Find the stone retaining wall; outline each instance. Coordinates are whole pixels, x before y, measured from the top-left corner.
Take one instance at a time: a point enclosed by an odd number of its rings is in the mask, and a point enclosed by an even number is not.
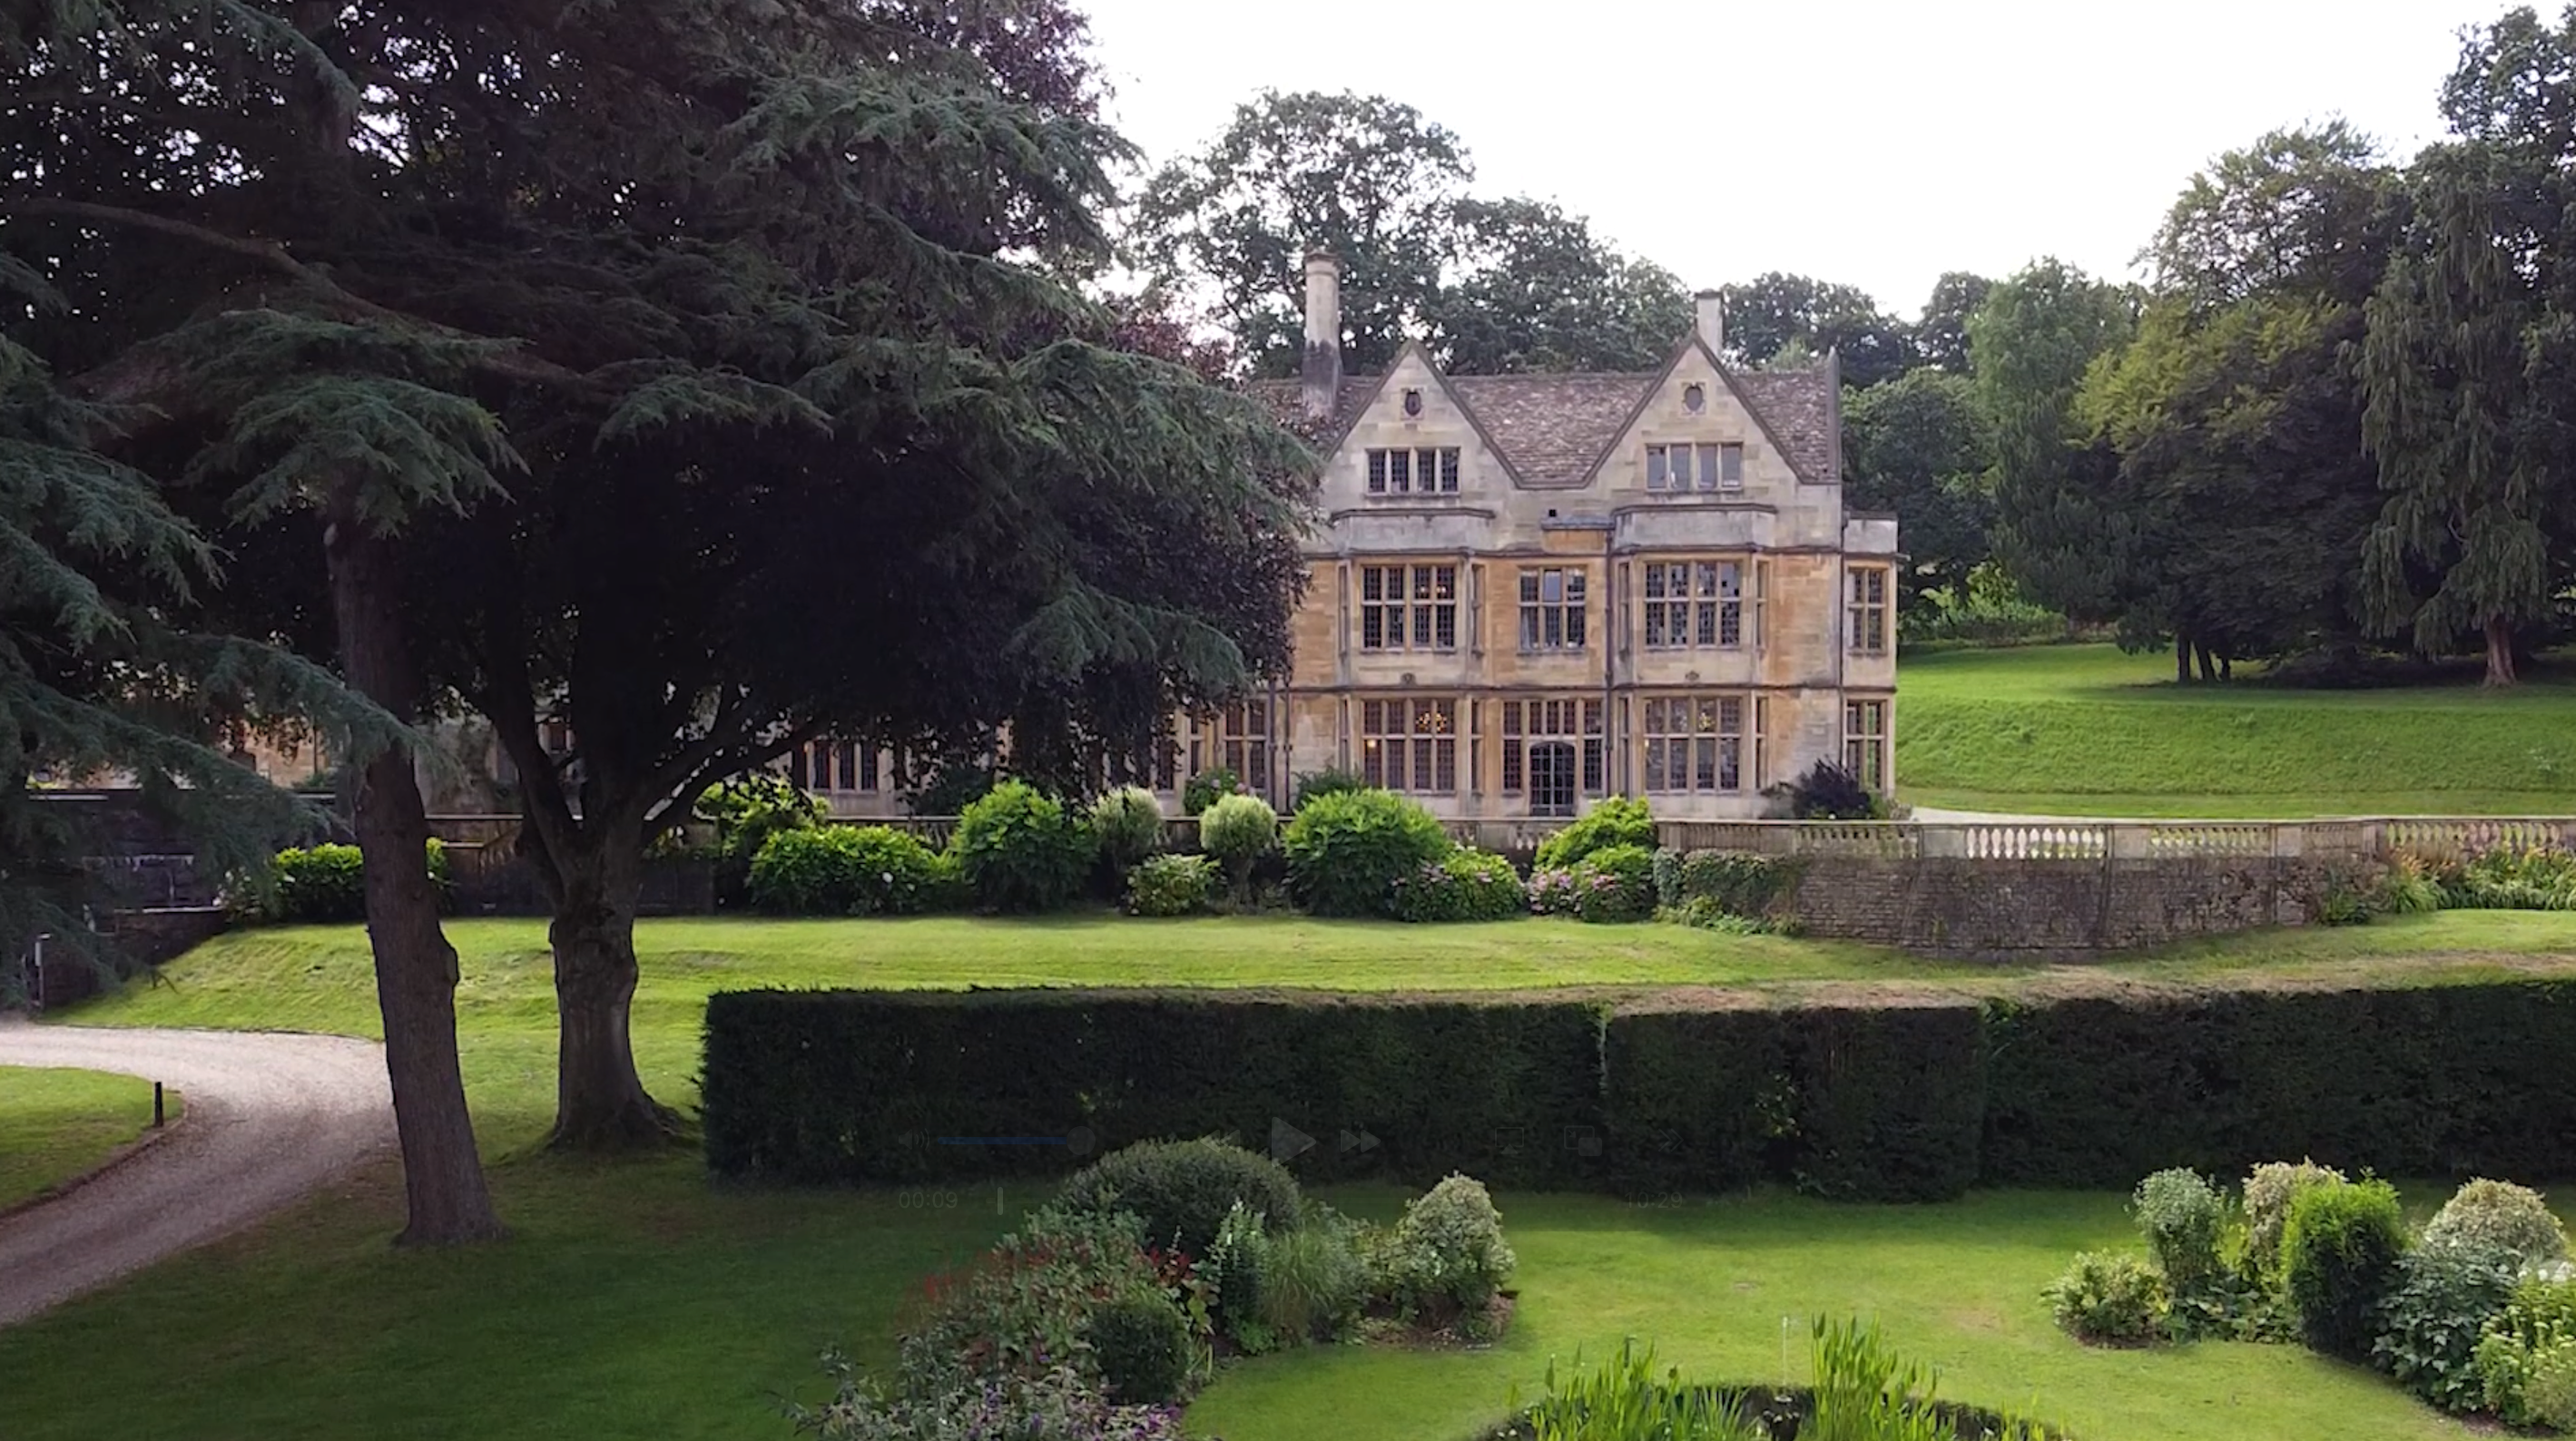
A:
[[[2285,857],[2036,859],[1892,858],[1823,855],[1806,858],[1786,906],[1809,935],[1870,942],[1944,954],[2028,958],[2137,947],[2276,924],[2305,924],[2332,875],[2327,863]]]

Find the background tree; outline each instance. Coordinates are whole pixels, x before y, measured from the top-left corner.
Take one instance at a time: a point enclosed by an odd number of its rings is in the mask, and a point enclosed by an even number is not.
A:
[[[1846,501],[1854,509],[1892,511],[1900,517],[1904,550],[1913,559],[1902,577],[1907,605],[1916,606],[1937,589],[1964,600],[1969,571],[1989,558],[1993,503],[1987,487],[1993,452],[1987,420],[1968,377],[1933,368],[1918,368],[1850,395],[1845,411]]]
[[[1830,349],[1839,351],[1845,383],[1865,388],[1903,372],[1914,360],[1905,326],[1858,288],[1775,271],[1741,284],[1725,286],[1727,348],[1736,359],[1757,366],[1785,363],[1783,352],[1798,347],[1789,358],[1820,357]]]
[[[2125,342],[2134,324],[2131,299],[2122,291],[2049,257],[1996,284],[1968,325],[1976,394],[1988,420],[1995,458],[1990,477],[1997,513],[1992,539],[1997,556],[2030,598],[2079,620],[2112,619],[2135,528],[2107,492],[2118,457],[2090,435],[2075,410],[2076,397],[2095,358]]]
[[[1439,289],[1428,316],[1433,348],[1452,372],[1467,374],[1643,370],[1658,367],[1691,324],[1691,298],[1679,280],[1657,265],[1625,256],[1593,235],[1588,221],[1549,203],[1526,199],[1494,201],[1463,199],[1451,209],[1458,250],[1454,277]]]
[[[1972,369],[1967,323],[1991,291],[1992,281],[1969,272],[1955,271],[1940,275],[1919,319],[1909,334],[1917,362],[1964,376]]]
[[[1149,181],[1136,205],[1134,239],[1143,265],[1166,284],[1212,292],[1217,313],[1257,375],[1295,375],[1302,355],[1304,256],[1314,247],[1331,251],[1341,263],[1345,365],[1356,372],[1382,368],[1432,313],[1452,251],[1451,210],[1475,172],[1459,138],[1410,107],[1377,96],[1266,91],[1238,107],[1228,128],[1205,150],[1166,165]]]
[[[2576,181],[2576,92],[2566,79],[2576,64],[2576,11],[2554,30],[2526,8],[2467,36],[2460,63],[2443,90],[2442,107],[2456,140],[2427,149],[2407,177],[2415,214],[2368,311],[2361,369],[2365,390],[2364,431],[2388,495],[2364,553],[2365,596],[2373,623],[2430,653],[2473,631],[2483,643],[2489,685],[2515,682],[2517,635],[2542,621],[2570,578],[2569,544],[2576,531],[2576,275]]]

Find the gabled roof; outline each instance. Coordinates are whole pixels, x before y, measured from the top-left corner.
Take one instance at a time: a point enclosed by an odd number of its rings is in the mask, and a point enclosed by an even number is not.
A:
[[[1835,433],[1838,357],[1804,371],[1740,372],[1723,365],[1694,335],[1683,339],[1663,366],[1653,371],[1445,376],[1423,354],[1426,365],[1517,480],[1532,487],[1575,486],[1588,482],[1682,357],[1699,348],[1799,477],[1813,483],[1839,481],[1839,438]],[[1327,452],[1337,448],[1386,383],[1383,375],[1343,376],[1331,416],[1313,422],[1302,412],[1302,383],[1296,379],[1253,381],[1248,388],[1296,432]]]

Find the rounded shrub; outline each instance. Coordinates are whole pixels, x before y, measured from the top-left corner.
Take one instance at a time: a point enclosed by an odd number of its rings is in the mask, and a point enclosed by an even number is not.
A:
[[[2133,1196],[2132,1209],[2151,1256],[2177,1298],[2201,1295],[2225,1275],[2219,1248],[2228,1210],[2224,1198],[2208,1180],[2186,1167],[2156,1171],[2141,1181]]]
[[[2242,1202],[2247,1231],[2247,1258],[2264,1273],[2278,1270],[2281,1240],[2291,1203],[2299,1192],[2318,1185],[2343,1183],[2347,1178],[2337,1169],[2306,1160],[2294,1163],[2269,1161],[2253,1167],[2242,1188]]]
[[[2152,1268],[2130,1254],[2089,1252],[2078,1255],[2066,1271],[2042,1291],[2058,1327],[2077,1340],[2098,1345],[2140,1345],[2162,1335],[2169,1311],[2169,1295],[2164,1279]]]
[[[2330,1182],[2300,1189],[2291,1202],[2280,1245],[2284,1287],[2307,1344],[2323,1353],[2356,1360],[2366,1358],[2374,1339],[2376,1311],[2395,1283],[2408,1237],[2397,1193],[2385,1180]]]
[[[351,922],[365,920],[363,853],[357,845],[328,843],[280,851],[273,860],[266,899],[259,907],[260,919],[283,923]],[[433,836],[427,843],[427,870],[434,884],[444,888],[450,873],[443,843]]]
[[[1438,862],[1427,864],[1412,875],[1399,877],[1393,886],[1392,909],[1396,919],[1418,923],[1461,922],[1509,919],[1528,912],[1527,891],[1507,858],[1463,846]]]
[[[1652,852],[1641,845],[1619,845],[1596,850],[1571,867],[1573,913],[1588,923],[1628,923],[1650,919],[1657,905]]]
[[[1069,1178],[1059,1200],[1065,1207],[1095,1215],[1124,1210],[1138,1217],[1149,1243],[1174,1246],[1191,1257],[1204,1256],[1238,1202],[1274,1230],[1295,1222],[1302,1200],[1294,1177],[1273,1159],[1215,1138],[1137,1143],[1114,1152]]]
[[[2517,1262],[2509,1250],[2472,1241],[2457,1240],[2418,1248],[2400,1259],[2396,1283],[2383,1303],[2371,1360],[2381,1369],[2433,1405],[2455,1412],[2475,1411],[2485,1406],[2485,1386],[2475,1355],[2488,1322],[2503,1310],[2515,1288]]]
[[[1510,1279],[1517,1260],[1503,1233],[1501,1219],[1483,1183],[1455,1173],[1407,1205],[1391,1236],[1391,1271],[1398,1294],[1393,1299],[1409,1316],[1436,1325],[1456,1320],[1476,1331],[1491,1300]]]
[[[1620,846],[1638,846],[1651,853],[1656,844],[1656,832],[1649,806],[1645,800],[1614,796],[1597,801],[1589,810],[1546,839],[1536,852],[1535,865],[1548,869],[1570,868],[1597,851]]]
[[[1259,797],[1241,793],[1222,796],[1199,816],[1200,849],[1224,867],[1230,883],[1239,894],[1247,887],[1253,866],[1276,845],[1279,830],[1276,814],[1267,802]]]
[[[1303,907],[1319,915],[1356,916],[1392,914],[1395,882],[1445,858],[1454,847],[1438,820],[1418,803],[1387,791],[1372,789],[1338,793],[1318,798],[1292,818],[1282,835],[1292,890]]]
[[[830,827],[773,830],[751,862],[748,885],[751,901],[761,909],[784,914],[809,915],[915,914],[949,908],[958,901],[956,865],[909,834],[886,826]]]
[[[1224,796],[1241,792],[1243,787],[1240,776],[1230,767],[1219,765],[1199,771],[1185,782],[1182,794],[1183,813],[1187,816],[1199,816]]]
[[[1209,858],[1201,855],[1168,854],[1149,857],[1127,873],[1125,907],[1130,914],[1142,917],[1172,917],[1192,914],[1205,910],[1217,884],[1216,866]]]
[[[2427,1225],[2421,1240],[2428,1247],[2467,1243],[2498,1248],[2511,1254],[2519,1264],[2532,1265],[2565,1260],[2568,1254],[2566,1231],[2539,1193],[2518,1184],[2482,1178],[2464,1184]]]
[[[1094,802],[1090,815],[1091,832],[1099,853],[1120,876],[1162,849],[1164,840],[1164,819],[1153,792],[1131,784],[1109,791]]]
[[[1158,1290],[1138,1288],[1100,1304],[1090,1315],[1085,1334],[1111,1400],[1130,1405],[1150,1405],[1178,1400],[1188,1377],[1192,1350],[1188,1322],[1174,1302]]]
[[[995,911],[1034,912],[1060,908],[1080,894],[1094,850],[1087,828],[1059,802],[1020,780],[1007,780],[965,807],[951,845],[978,906]]]

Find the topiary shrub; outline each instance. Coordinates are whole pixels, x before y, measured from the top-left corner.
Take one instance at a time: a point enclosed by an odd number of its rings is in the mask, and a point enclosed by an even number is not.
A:
[[[1482,1334],[1489,1304],[1510,1279],[1517,1261],[1503,1234],[1500,1216],[1481,1181],[1454,1174],[1408,1204],[1389,1241],[1389,1269],[1396,1305],[1407,1317],[1431,1325],[1457,1324],[1472,1337]]]
[[[1276,845],[1279,830],[1275,813],[1266,800],[1246,794],[1223,795],[1200,816],[1199,833],[1201,850],[1225,867],[1229,883],[1239,899],[1246,896],[1253,866]]]
[[[1181,797],[1184,816],[1199,816],[1224,796],[1239,793],[1244,789],[1239,775],[1229,767],[1219,765],[1199,771],[1185,782]]]
[[[2312,1348],[2331,1355],[2357,1360],[2366,1358],[2375,1337],[2376,1311],[2395,1283],[2408,1238],[2397,1193],[2386,1181],[2332,1182],[2299,1189],[2291,1203],[2281,1242],[2283,1286],[2297,1316],[2302,1337]]]
[[[1127,873],[1125,907],[1130,914],[1142,917],[1176,917],[1205,910],[1218,882],[1215,863],[1207,856],[1170,854],[1149,857]]]
[[[1436,818],[1416,802],[1383,790],[1362,790],[1321,796],[1296,814],[1282,833],[1291,889],[1302,906],[1319,915],[1360,916],[1392,914],[1394,882],[1446,857],[1454,845]]]
[[[2475,1411],[2485,1405],[2485,1384],[2475,1356],[2488,1322],[2502,1311],[2515,1289],[2517,1262],[2510,1251],[2473,1241],[2455,1240],[2446,1244],[2422,1246],[2399,1260],[2397,1280],[2381,1308],[2378,1335],[2372,1346],[2372,1362],[2426,1401],[2453,1412]]]
[[[1535,856],[1536,866],[1549,869],[1571,868],[1597,851],[1620,846],[1637,846],[1651,851],[1656,843],[1655,825],[1645,800],[1613,796],[1597,801],[1589,810],[1543,841]]]
[[[1109,791],[1094,802],[1090,812],[1090,830],[1099,855],[1122,877],[1140,862],[1162,850],[1165,836],[1164,819],[1153,792],[1132,784]]]
[[[1080,894],[1094,850],[1087,828],[1058,802],[1020,780],[1008,780],[966,806],[951,845],[978,906],[1002,912],[1037,912],[1060,908]]]
[[[775,829],[750,864],[748,895],[755,906],[775,913],[801,915],[917,914],[951,908],[961,901],[956,862],[932,851],[913,835],[882,826]]]
[[[1592,852],[1571,869],[1573,913],[1587,923],[1630,923],[1652,918],[1656,903],[1652,853],[1640,845],[1618,845]]]
[[[2120,1253],[2080,1253],[2066,1271],[2043,1291],[2057,1325],[2070,1336],[2089,1344],[2139,1346],[2162,1335],[2168,1315],[2168,1291],[2163,1278],[2136,1257]]]
[[[2510,1254],[2519,1265],[2527,1266],[2566,1260],[2569,1252],[2565,1230],[2539,1193],[2515,1183],[2479,1178],[2464,1184],[2427,1225],[2421,1240],[2427,1248],[2464,1243],[2498,1248]]]
[[[2576,1279],[2534,1276],[2519,1281],[2498,1313],[2489,1319],[2474,1354],[2485,1405],[2511,1425],[2576,1430]]]
[[[2306,1159],[2296,1163],[2268,1162],[2253,1167],[2242,1187],[2242,1204],[2247,1224],[2247,1262],[2262,1274],[2277,1274],[2280,1257],[2280,1243],[2291,1203],[2299,1192],[2317,1185],[2343,1183],[2347,1178],[2338,1170]]]
[[[1189,1377],[1192,1349],[1188,1322],[1176,1304],[1159,1290],[1138,1288],[1105,1302],[1092,1312],[1085,1333],[1110,1400],[1131,1405],[1157,1404],[1178,1400]]]
[[[1237,1202],[1260,1216],[1272,1231],[1293,1223],[1300,1213],[1301,1196],[1295,1180],[1277,1161],[1215,1138],[1138,1143],[1114,1152],[1069,1179],[1060,1196],[1061,1205],[1082,1213],[1131,1212],[1141,1222],[1148,1241],[1170,1245],[1193,1257],[1205,1255]]]
[[[1395,882],[1391,909],[1398,920],[1420,923],[1459,922],[1507,919],[1526,914],[1528,907],[1526,889],[1508,860],[1502,856],[1462,847],[1445,858]]]
[[[323,844],[281,851],[275,856],[265,894],[255,908],[257,918],[278,923],[339,923],[365,920],[365,896],[362,853],[358,845]],[[434,837],[427,842],[427,867],[432,882],[443,890],[450,873],[443,843]]]
[[[1294,778],[1291,813],[1304,809],[1312,800],[1328,795],[1368,789],[1367,781],[1357,773],[1339,768],[1329,767],[1312,772],[1303,773]]]
[[[2225,1275],[2219,1249],[2228,1211],[2223,1197],[2209,1181],[2187,1167],[2157,1171],[2141,1181],[2133,1196],[2132,1209],[2149,1252],[2176,1298],[2203,1296]]]

